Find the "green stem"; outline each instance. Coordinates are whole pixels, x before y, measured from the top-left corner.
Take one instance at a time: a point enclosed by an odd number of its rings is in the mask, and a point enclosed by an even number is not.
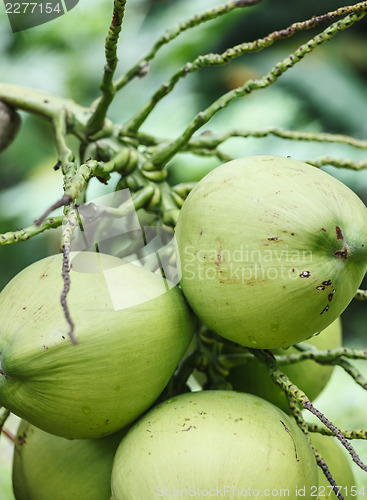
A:
[[[361,170],[367,168],[367,160],[357,161],[349,159],[342,159],[334,157],[329,156],[325,156],[314,160],[306,160],[306,162],[316,167],[321,167],[327,165],[333,166],[339,168],[347,168],[355,170]]]
[[[76,200],[80,195],[90,179],[96,172],[100,166],[98,162],[94,160],[89,160],[78,168],[75,173],[70,171],[65,177],[64,183],[65,195],[70,196],[72,200]]]
[[[308,141],[332,143],[340,143],[363,149],[367,149],[367,140],[360,140],[352,137],[339,134],[322,133],[281,129],[276,127],[270,127],[270,128],[259,130],[234,130],[221,134],[216,134],[208,133],[192,138],[188,144],[188,148],[215,148],[226,141],[232,138],[263,138],[272,135],[284,139],[303,141]]]
[[[270,351],[248,348],[248,351],[252,353],[259,360],[266,365],[270,373],[270,375],[275,384],[281,387],[284,392],[302,405],[306,402],[309,402],[309,399],[304,392],[299,389],[296,385],[294,385],[285,373],[279,370],[278,363],[276,359]]]
[[[278,363],[282,365],[298,363],[302,361],[310,359],[327,364],[334,364],[338,358],[360,359],[367,360],[367,350],[361,350],[344,347],[338,347],[338,348],[327,350],[308,349],[302,352],[283,355],[276,355],[275,358]]]
[[[367,440],[367,430],[362,429],[358,430],[347,430],[339,428],[340,433],[348,440],[354,439],[358,439]],[[308,423],[308,428],[309,432],[315,432],[330,436],[334,436],[334,433],[330,430],[317,424]]]
[[[8,232],[0,235],[0,246],[5,245],[16,243],[27,240],[49,229],[57,228],[61,226],[63,222],[64,218],[63,216],[57,216],[45,220],[39,225],[33,224],[25,228],[12,232]]]
[[[342,20],[335,23],[300,47],[292,54],[277,64],[265,75],[261,79],[248,81],[241,87],[232,90],[226,93],[204,110],[198,114],[192,122],[188,126],[181,136],[167,145],[162,147],[162,149],[152,156],[152,162],[156,164],[166,163],[181,149],[187,144],[195,132],[205,124],[219,111],[228,106],[231,101],[249,94],[256,90],[265,88],[274,83],[277,79],[301,60],[306,55],[311,52],[320,45],[328,41],[339,32],[350,27],[355,22],[363,18],[366,13],[365,10],[348,16]],[[364,8],[367,9],[367,2],[363,2]]]
[[[71,149],[67,145],[66,141],[67,129],[67,113],[65,109],[63,109],[53,117],[53,123],[55,135],[56,142],[56,146],[58,151],[59,160],[61,163],[62,170],[64,175],[66,170],[72,166],[70,164],[74,162],[75,158],[74,154]]]
[[[95,110],[88,122],[86,129],[87,135],[92,135],[102,128],[105,120],[108,109],[116,93],[116,88],[113,83],[113,79],[116,69],[118,61],[117,52],[117,47],[119,35],[120,34],[125,11],[126,0],[114,0],[113,16],[108,35],[106,39],[105,47],[106,63],[100,88],[102,95],[98,102]]]

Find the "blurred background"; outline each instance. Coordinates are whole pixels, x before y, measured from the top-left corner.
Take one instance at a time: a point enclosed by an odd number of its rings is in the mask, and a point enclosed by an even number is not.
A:
[[[272,85],[235,102],[218,114],[204,129],[220,133],[234,128],[257,129],[277,127],[299,130],[338,133],[367,139],[367,20],[363,19],[309,55]],[[104,40],[111,20],[112,0],[80,0],[79,4],[67,14],[47,24],[13,34],[2,3],[0,7],[0,81],[29,87],[71,98],[83,105],[89,105],[99,94],[98,90],[104,64]],[[345,2],[333,0],[301,0],[295,3],[284,0],[265,0],[259,6],[234,11],[228,15],[188,31],[160,51],[148,75],[127,85],[114,101],[108,117],[121,124],[141,107],[157,88],[185,63],[204,53],[222,52],[228,47],[264,36],[272,31],[343,6]],[[22,113],[22,126],[16,141],[0,155],[0,234],[29,225],[62,194],[62,175],[53,169],[57,158],[51,126],[39,118]],[[196,114],[225,92],[244,83],[248,79],[260,77],[321,29],[300,33],[258,53],[249,53],[224,66],[204,69],[183,79],[169,96],[163,100],[145,123],[143,130],[167,138],[177,137]],[[146,52],[165,30],[199,12],[220,3],[212,0],[128,0],[118,53],[120,60],[117,75],[121,74]],[[358,160],[366,159],[366,152],[344,145],[301,142],[268,137],[261,139],[231,139],[222,146],[223,151],[236,157],[254,154],[274,154],[305,160],[327,155]],[[336,369],[329,388],[321,398],[319,406],[335,423],[344,427],[367,427],[367,394]],[[27,242],[0,247],[0,289],[25,266],[45,256],[59,251],[59,230],[52,230]],[[367,348],[367,304],[354,301],[342,315],[345,345],[362,348]],[[174,183],[196,180],[218,165],[218,160],[198,158],[188,154],[177,156],[169,165],[169,182]],[[356,171],[326,167],[327,171],[349,185],[367,204],[367,171]],[[12,499],[10,480],[10,465],[11,443],[2,437],[0,443],[0,496],[2,500]],[[88,193],[89,199],[114,189],[114,177],[108,188],[92,181]],[[357,481],[367,487],[367,479],[355,468]],[[357,443],[357,447],[367,460],[367,443]],[[366,373],[365,363],[359,365]]]

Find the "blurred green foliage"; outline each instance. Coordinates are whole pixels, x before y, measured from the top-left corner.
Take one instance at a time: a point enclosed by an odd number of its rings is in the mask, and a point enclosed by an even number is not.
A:
[[[217,132],[235,128],[253,129],[273,126],[303,130],[342,133],[365,139],[367,134],[367,37],[365,19],[310,55],[268,88],[237,101],[215,116],[205,129]],[[100,94],[98,89],[104,64],[104,42],[112,12],[112,0],[80,0],[79,4],[67,14],[47,24],[19,33],[12,33],[4,9],[0,5],[0,81],[27,86],[71,98],[87,106]],[[224,17],[188,31],[164,48],[153,62],[151,71],[146,77],[132,82],[117,96],[109,112],[109,118],[122,123],[141,107],[159,86],[183,64],[206,52],[221,52],[230,46],[255,39],[291,24],[342,6],[346,2],[333,0],[300,0],[296,2],[285,0],[267,0],[252,9],[237,10]],[[51,126],[39,118],[22,113],[23,124],[17,139],[0,157],[0,234],[29,224],[63,193],[61,172],[55,172],[56,153]],[[184,79],[150,116],[142,129],[164,137],[177,137],[195,115],[223,93],[243,83],[246,79],[260,76],[314,34],[315,30],[282,41],[262,52],[245,55],[226,66],[205,69]],[[118,50],[119,60],[118,74],[122,74],[143,54],[166,29],[213,5],[213,0],[136,0],[127,2],[125,21]],[[307,159],[328,155],[365,160],[365,153],[343,145],[298,142],[268,137],[263,139],[231,139],[221,149],[234,156],[257,154],[271,154]],[[36,260],[59,250],[58,230],[54,230],[27,242],[0,248],[0,289],[21,269]],[[219,164],[216,160],[181,154],[170,162],[169,180],[172,184],[198,178]],[[366,347],[367,313],[365,304],[354,301],[343,315],[343,321],[346,343]],[[349,186],[367,203],[367,171],[358,172],[330,167],[325,169]],[[97,196],[101,187],[92,183],[89,197]]]

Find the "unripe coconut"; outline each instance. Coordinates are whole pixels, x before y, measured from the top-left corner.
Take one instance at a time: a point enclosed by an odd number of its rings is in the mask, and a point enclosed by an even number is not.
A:
[[[0,293],[0,316],[2,320],[0,328],[0,403],[14,413],[47,432],[70,438],[100,437],[121,429],[142,414],[156,400],[174,372],[192,338],[193,320],[179,289],[162,278],[139,267],[111,256],[86,252],[71,255],[72,267],[70,273],[71,285],[67,300],[78,344],[73,346],[68,336],[69,327],[60,303],[60,294],[63,288],[61,255],[55,255],[34,263],[18,274]]]
[[[111,496],[111,474],[114,455],[125,431],[122,431],[99,439],[71,440],[47,433],[23,420],[21,420],[15,439],[13,462],[13,488],[16,500],[109,500]]]
[[[269,374],[267,367],[256,358],[251,358],[246,363],[231,369],[227,378],[235,391],[248,392],[263,398],[279,407],[285,412],[289,412],[289,407],[287,398],[282,389],[273,382]],[[312,401],[318,396],[325,387],[330,378],[334,368],[332,365],[323,365],[312,360],[306,360],[298,363],[281,365],[283,364],[278,363],[279,369],[286,374],[295,385],[305,392],[308,398]],[[336,348],[342,346],[342,327],[340,318],[338,318],[321,333],[312,337],[306,341],[305,346],[309,346],[314,349],[323,350]],[[292,347],[285,351],[281,349],[273,349],[272,352],[277,355],[282,355],[295,354],[300,352],[297,348]],[[224,352],[233,353],[239,352],[235,348]]]
[[[334,437],[330,436],[321,435],[317,433],[310,433],[311,442],[319,452],[326,463],[332,476],[338,487],[341,487],[340,492],[346,499],[349,496],[356,496],[351,488],[353,485],[356,489],[356,482],[349,462],[347,458],[346,453]],[[333,492],[329,481],[328,481],[321,468],[319,468],[319,487],[317,491],[320,498],[324,498],[337,499],[337,495]]]
[[[152,500],[160,496],[184,496],[186,491],[186,496],[212,496],[230,499],[235,496],[234,489],[256,496],[270,495],[272,491],[289,490],[289,498],[295,498],[297,488],[305,487],[307,493],[305,498],[309,498],[310,487],[318,483],[318,473],[315,458],[306,438],[295,422],[280,409],[256,396],[228,391],[202,391],[183,394],[163,402],[140,419],[122,440],[115,455],[112,473],[112,495],[114,500]]]
[[[182,268],[182,290],[194,311],[216,333],[245,347],[262,348],[286,347],[297,343],[324,329],[338,317],[351,301],[363,278],[367,267],[367,209],[361,200],[348,188],[332,176],[310,165],[287,158],[272,156],[254,156],[231,161],[213,170],[199,182],[186,199],[177,222],[176,233]]]
[[[8,147],[12,142],[15,138],[18,132],[21,122],[20,116],[17,111],[6,103],[0,100],[0,152]]]

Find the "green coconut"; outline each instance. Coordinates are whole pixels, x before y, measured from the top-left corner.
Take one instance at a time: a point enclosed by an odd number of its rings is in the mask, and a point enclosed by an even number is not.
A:
[[[260,348],[279,348],[296,344],[323,330],[340,316],[351,300],[362,281],[367,268],[367,208],[355,193],[331,175],[310,165],[287,158],[272,156],[255,156],[235,160],[218,167],[203,178],[190,193],[182,207],[176,228],[176,235],[181,262],[182,290],[194,311],[216,333],[245,347]]]
[[[34,263],[18,274],[0,293],[0,403],[12,412],[47,432],[69,438],[92,438],[111,434],[129,424],[150,407],[160,394],[175,370],[192,338],[193,330],[193,319],[179,289],[162,278],[139,267],[111,256],[86,252],[71,254],[70,289],[67,299],[70,315],[75,325],[76,346],[68,336],[69,326],[60,303],[60,295],[63,288],[61,255],[55,255]]]
[[[284,496],[294,497],[301,487],[308,493],[304,498],[310,499],[310,487],[318,484],[318,472],[314,455],[305,436],[293,420],[277,407],[256,396],[228,391],[201,391],[177,396],[162,403],[142,417],[121,441],[115,456],[112,473],[112,495],[114,500],[152,500],[160,496],[210,496],[230,499],[236,496],[271,496],[273,491],[284,490]]]
[[[111,474],[113,461],[116,450],[123,436],[123,431],[98,439],[71,440],[47,433],[23,420],[19,424],[15,439],[13,462],[13,488],[16,500],[109,500],[111,496]]]

